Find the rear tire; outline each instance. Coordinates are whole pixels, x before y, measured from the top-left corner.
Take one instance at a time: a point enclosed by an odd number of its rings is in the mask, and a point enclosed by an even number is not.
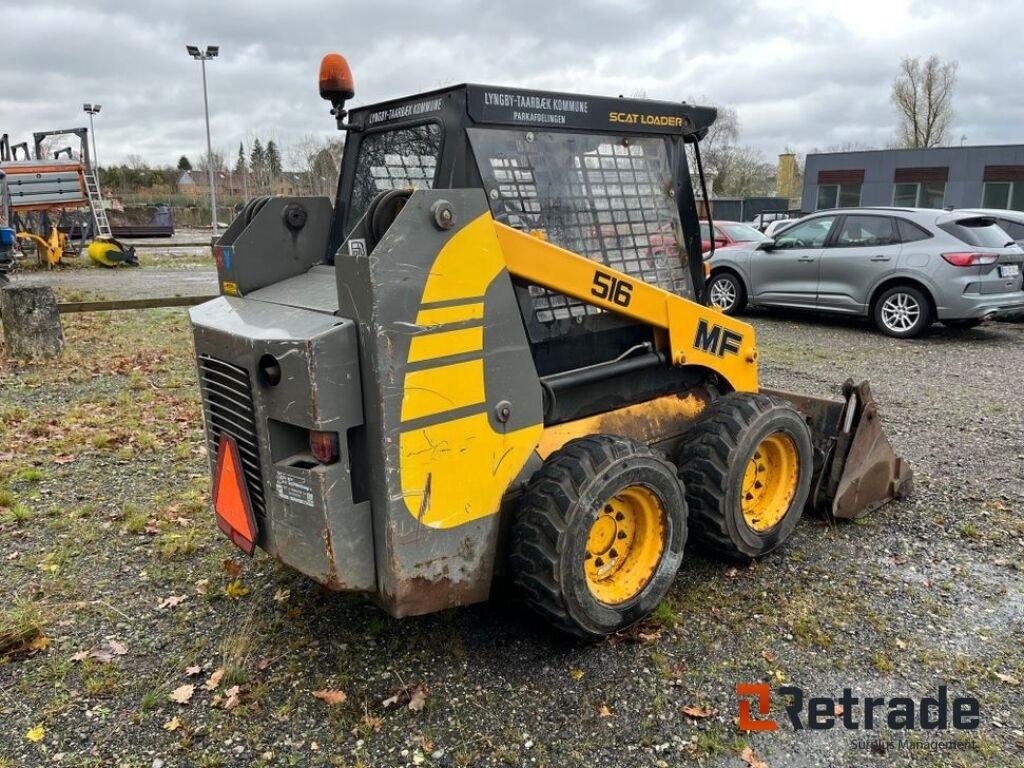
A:
[[[729,560],[747,561],[766,555],[784,543],[794,531],[808,499],[813,471],[813,451],[810,431],[802,415],[786,401],[765,394],[731,393],[714,401],[680,445],[677,461],[687,495],[693,539],[712,552]]]
[[[921,335],[933,322],[932,312],[930,302],[922,290],[908,285],[898,285],[887,289],[878,296],[872,308],[872,315],[875,326],[884,334],[896,338],[913,338]]]
[[[719,306],[724,314],[731,316],[736,315],[744,309],[747,302],[746,291],[741,279],[732,272],[722,271],[712,276],[707,286],[707,296],[710,304]]]
[[[596,638],[620,631],[649,615],[669,591],[682,560],[687,534],[686,496],[673,464],[641,443],[613,435],[595,435],[571,441],[547,459],[529,483],[511,532],[509,561],[513,580],[527,603],[554,627],[582,638]]]

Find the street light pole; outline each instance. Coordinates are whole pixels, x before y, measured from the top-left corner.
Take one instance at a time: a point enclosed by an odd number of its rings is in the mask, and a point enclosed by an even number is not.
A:
[[[219,46],[208,46],[202,53],[198,47],[190,45],[186,47],[188,54],[201,63],[203,87],[204,109],[208,153],[207,154],[208,177],[211,199],[211,219],[213,235],[217,236],[219,232],[217,219],[215,183],[213,167],[212,146],[209,115],[207,82],[205,66],[206,61],[215,58],[219,52]]]
[[[97,104],[89,104],[83,104],[83,110],[89,115],[90,125],[90,132],[92,140],[92,166],[98,178],[99,171],[98,156],[96,149],[96,139],[93,119],[95,114],[100,113],[101,105]]]

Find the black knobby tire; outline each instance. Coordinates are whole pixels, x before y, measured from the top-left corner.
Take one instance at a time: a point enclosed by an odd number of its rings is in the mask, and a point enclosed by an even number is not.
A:
[[[877,298],[872,307],[872,318],[876,328],[884,334],[896,338],[914,338],[924,333],[934,320],[930,302],[922,290],[910,285],[896,285],[885,290]],[[912,307],[911,311],[915,312],[913,322],[904,327],[899,324],[898,315],[889,315],[891,302],[897,304],[903,300],[908,307]],[[891,312],[897,312],[894,305]]]
[[[514,582],[527,603],[555,628],[580,637],[596,638],[622,630],[649,615],[669,591],[682,560],[687,534],[687,513],[685,493],[674,466],[667,459],[635,440],[611,435],[596,435],[573,440],[549,457],[530,480],[511,532],[509,562]],[[584,569],[588,535],[597,517],[615,495],[628,487],[642,487],[656,495],[663,511],[664,545],[652,576],[632,598],[613,605],[598,600],[590,589]]]
[[[679,447],[677,462],[687,495],[692,541],[719,556],[743,562],[765,555],[780,546],[793,532],[801,516],[809,495],[813,471],[813,451],[810,431],[802,415],[787,401],[766,394],[732,393],[715,400],[685,437]],[[790,438],[798,460],[797,480],[792,500],[779,521],[767,530],[756,530],[747,523],[743,513],[744,478],[748,465],[764,439],[779,432]]]
[[[722,284],[725,290],[722,294],[734,297],[728,306],[719,305],[725,315],[733,316],[741,312],[746,306],[747,302],[746,291],[742,281],[736,274],[728,271],[722,271],[714,274],[708,282],[707,288],[708,304],[715,304],[717,284]]]

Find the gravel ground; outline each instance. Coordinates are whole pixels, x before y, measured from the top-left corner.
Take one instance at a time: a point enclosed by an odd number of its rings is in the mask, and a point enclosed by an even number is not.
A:
[[[992,324],[956,334],[938,325],[920,341],[896,341],[879,336],[862,324],[756,313],[748,318],[759,330],[764,385],[821,395],[836,394],[844,377],[870,378],[892,441],[915,467],[916,493],[856,524],[805,519],[787,547],[749,568],[736,569],[689,552],[672,594],[650,623],[616,641],[584,645],[553,635],[508,599],[418,619],[392,620],[359,597],[328,594],[262,555],[247,561],[218,534],[205,505],[208,488],[185,313],[168,310],[113,315],[104,337],[84,318],[69,319],[67,364],[5,369],[0,377],[0,555],[4,618],[34,625],[38,639],[0,664],[0,765],[239,766],[243,765],[646,766],[788,767],[876,765],[1019,766],[1024,762],[1024,588],[1024,440],[1020,404],[1024,359],[1024,325]],[[810,695],[924,696],[946,684],[951,696],[973,695],[981,701],[981,728],[968,734],[919,732],[913,743],[870,749],[861,730],[737,732],[737,682],[799,685]],[[927,747],[958,738],[964,750],[942,754]],[[403,690],[423,709],[386,701]],[[315,691],[344,692],[346,701],[331,704]],[[700,707],[708,717],[689,717],[681,708]]]

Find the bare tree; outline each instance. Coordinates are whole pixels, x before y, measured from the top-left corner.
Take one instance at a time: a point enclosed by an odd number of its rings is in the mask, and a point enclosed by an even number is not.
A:
[[[940,146],[949,142],[953,114],[952,99],[956,82],[957,62],[941,60],[938,56],[933,55],[922,63],[919,57],[902,59],[899,72],[892,86],[891,100],[897,110],[899,119],[898,139],[904,148],[923,148]]]
[[[776,167],[771,163],[766,161],[761,152],[749,147],[729,146],[723,148],[717,157],[715,191],[718,196],[742,198],[746,197],[771,195],[775,194],[776,180]]]
[[[322,139],[311,135],[305,135],[289,148],[289,164],[306,177],[311,194],[333,197],[336,189],[344,145],[343,139],[331,137]]]
[[[226,154],[223,150],[214,149],[211,156],[208,157],[206,152],[202,153],[197,161],[193,166],[193,170],[205,172],[210,164],[212,158],[212,165],[214,172],[223,172],[227,170],[227,165],[225,160]]]

